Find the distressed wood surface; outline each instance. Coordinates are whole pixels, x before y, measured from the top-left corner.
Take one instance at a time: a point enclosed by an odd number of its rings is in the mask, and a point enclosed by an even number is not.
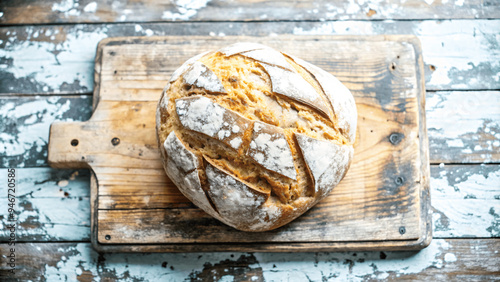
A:
[[[75,241],[82,242],[90,240],[90,227],[89,174],[87,170],[60,170],[49,168],[24,168],[17,170],[19,176],[18,195],[23,195],[18,211],[20,228],[18,229],[19,241],[24,242],[29,241],[46,242]],[[430,182],[432,199],[433,221],[433,238],[455,238],[500,237],[499,213],[500,185],[500,165],[432,165],[431,170],[431,178]],[[0,226],[7,226],[6,211],[1,210],[0,215]],[[0,243],[8,240],[8,231],[2,228],[0,232]],[[7,169],[0,169],[0,181],[4,181]],[[0,194],[6,194],[5,187],[1,186]],[[5,198],[0,198],[0,205],[4,206]],[[137,205],[144,205],[143,196]],[[194,207],[188,203],[185,207]]]
[[[449,163],[500,163],[499,149],[500,131],[500,91],[439,91],[437,92],[427,92],[426,111],[430,150],[430,160],[432,164]],[[44,96],[38,97],[10,96],[0,98],[0,119],[5,122],[0,123],[0,131],[4,133],[0,135],[0,149],[0,167],[34,167],[47,166],[47,148],[50,123],[56,120],[67,121],[84,121],[90,119],[92,108],[92,96]],[[107,206],[114,204],[118,206],[123,206],[129,198],[111,200],[103,196],[101,204]],[[142,199],[132,200],[133,203],[139,203]],[[158,207],[151,203],[152,208]],[[447,119],[441,117],[454,117]]]
[[[99,280],[112,281],[116,280],[139,281],[283,281],[336,281],[397,280],[420,281],[439,280],[462,281],[485,281],[500,280],[500,267],[499,260],[500,240],[486,239],[468,240],[446,239],[437,239],[432,241],[429,247],[419,252],[412,251],[400,252],[354,252],[332,253],[302,253],[290,255],[285,253],[209,253],[171,254],[145,253],[141,254],[98,254],[89,243],[20,243],[16,245],[17,269],[15,276],[8,275],[5,255],[0,256],[0,280],[5,281],[10,278],[17,277],[35,281],[86,281]],[[7,254],[7,245],[0,245],[0,254]]]
[[[203,35],[222,36],[229,35],[272,36],[278,34],[317,35],[334,35],[414,34],[418,36],[422,45],[427,90],[500,90],[500,36],[500,20],[431,20],[427,21],[348,21],[326,22],[299,22],[295,23],[277,22],[191,23],[115,24],[28,26],[13,26],[0,28],[0,94],[22,93],[27,94],[63,94],[90,93],[93,88],[93,65],[97,44],[103,38],[116,36],[187,35]]]
[[[46,168],[19,168],[20,177],[28,179],[19,188],[34,193],[24,196],[20,225],[29,227],[20,231],[20,241],[32,240],[43,242],[77,240],[85,243],[46,243],[24,244],[16,253],[24,268],[17,277],[23,280],[171,280],[200,280],[217,281],[240,280],[270,281],[283,279],[320,281],[395,280],[430,281],[440,280],[481,281],[500,280],[498,239],[468,239],[478,237],[499,237],[500,169],[498,165],[450,165],[446,163],[498,162],[495,141],[499,141],[497,113],[493,104],[487,103],[471,115],[472,121],[461,118],[467,126],[442,122],[449,112],[459,117],[453,108],[458,102],[452,95],[457,93],[465,101],[468,94],[480,97],[482,90],[494,90],[488,96],[495,99],[500,88],[499,41],[498,1],[402,1],[401,6],[392,1],[317,2],[316,10],[303,1],[292,7],[283,1],[252,1],[255,6],[222,14],[217,12],[242,2],[238,1],[224,2],[223,7],[215,5],[219,1],[173,1],[160,5],[142,5],[135,1],[118,0],[95,4],[87,0],[31,1],[29,5],[24,1],[0,1],[0,53],[0,94],[13,96],[22,114],[18,118],[10,107],[0,107],[0,167],[47,166],[45,158],[49,124],[53,113],[60,119],[87,120],[90,116],[91,96],[83,103],[74,102],[75,97],[69,96],[69,110],[62,96],[55,96],[60,102],[44,104],[45,97],[30,98],[16,95],[89,94],[93,88],[93,59],[98,40],[111,36],[144,35],[252,35],[263,36],[281,34],[416,34],[422,42],[428,90],[464,90],[468,92],[445,92],[427,93],[429,99],[427,109],[432,162],[436,164],[431,167],[434,238],[463,238],[459,239],[435,239],[428,248],[418,253],[404,252],[278,254],[262,253],[138,254],[100,255],[93,251],[89,242],[90,229],[84,222],[90,220],[89,206],[66,200],[65,192],[71,197],[81,194],[83,203],[90,184],[84,170],[71,181],[72,171],[59,172]],[[248,17],[250,11],[259,22],[143,23],[139,21],[202,21],[219,16],[227,18]],[[49,24],[92,21],[92,25],[58,25],[4,26],[41,20]],[[0,280],[6,281],[5,257],[0,256]],[[66,229],[55,227],[54,222],[68,224]],[[4,255],[6,246],[0,242],[0,255]],[[122,24],[98,24],[107,20]],[[7,239],[5,232],[0,234],[0,241]],[[44,190],[52,191],[47,198],[43,194]],[[302,18],[317,22],[300,22]],[[53,105],[62,105],[61,112]],[[78,219],[71,216],[72,212],[78,214]],[[112,13],[102,14],[106,8]],[[280,10],[271,8],[282,5]],[[44,216],[37,216],[31,209]],[[420,21],[405,19],[428,19]],[[294,22],[272,22],[278,20]],[[482,17],[490,20],[476,20]]]
[[[0,167],[26,167],[47,166],[47,156],[49,129],[52,122],[56,121],[71,121],[88,120],[92,112],[92,96],[80,95],[82,96],[71,96],[23,97],[0,97]]]
[[[90,226],[90,205],[89,174],[88,170],[56,170],[48,168],[27,168],[17,170],[17,177],[16,204],[15,211],[17,223],[17,234],[21,241],[82,241],[89,240]],[[0,206],[5,208],[0,213],[0,226],[4,227],[9,225],[7,214],[7,196],[7,187],[3,184],[0,190],[1,194],[0,201]],[[0,241],[7,241],[10,231],[5,228],[0,229]],[[0,176],[1,183],[7,183],[7,170],[2,168]]]
[[[455,165],[440,165],[434,167],[431,171],[431,175],[433,218],[434,233],[436,237],[444,238],[467,237],[500,237],[500,165],[477,165],[473,166]]]
[[[484,163],[500,161],[500,91],[468,92],[456,92],[428,92],[426,99],[426,114],[428,126],[431,160],[435,163],[457,162],[464,163]]]
[[[183,37],[131,38],[116,38],[101,43],[96,62],[96,109],[89,122],[53,124],[51,128],[48,160],[52,167],[91,167],[96,175],[98,187],[92,187],[97,195],[91,207],[96,244],[102,250],[132,250],[129,245],[136,245],[134,251],[161,250],[197,250],[199,245],[172,246],[173,243],[204,243],[211,244],[223,242],[226,250],[235,250],[237,244],[250,242],[303,243],[299,250],[309,250],[307,242],[345,242],[345,247],[338,243],[324,249],[348,249],[351,243],[360,249],[358,241],[387,241],[380,245],[375,242],[362,244],[368,248],[413,248],[424,246],[429,232],[428,219],[428,153],[421,140],[427,140],[425,126],[420,127],[423,110],[423,79],[419,46],[414,37],[403,36],[385,37],[304,37],[247,38],[238,37],[221,39],[210,37],[192,38],[188,40]],[[282,228],[264,234],[239,232],[220,223],[198,209],[171,207],[180,199],[184,207],[187,201],[165,176],[158,154],[154,125],[157,101],[166,77],[186,59],[201,52],[207,44],[216,49],[236,41],[255,41],[279,48],[322,67],[344,81],[356,97],[359,119],[358,136],[353,163],[346,177],[330,196],[297,220]],[[126,193],[144,197],[143,204],[123,210],[113,205],[100,206],[100,196],[104,195],[109,203],[116,194],[121,201]],[[143,187],[166,187],[159,197]],[[375,56],[360,56],[364,50],[378,50]],[[390,134],[401,136],[401,141],[391,144]],[[120,144],[112,145],[112,138],[120,138]],[[168,244],[151,248],[142,244]],[[279,250],[271,245],[267,246],[262,249]],[[222,249],[221,244],[206,249]],[[72,140],[79,140],[76,146],[71,145]],[[152,204],[164,209],[151,209]],[[390,241],[406,240],[391,245]],[[318,250],[316,243],[309,246]],[[399,185],[395,179],[402,179]]]
[[[1,2],[0,10],[3,14],[0,18],[0,24],[76,23],[87,22],[132,22],[167,21],[274,21],[279,20],[294,21],[315,20],[319,21],[356,19],[367,20],[394,19],[459,19],[498,18],[500,13],[500,4],[496,1],[484,1],[476,0],[454,1],[412,0],[407,1],[397,0],[386,0],[373,2],[360,0],[340,1],[315,0],[287,1],[256,1],[236,0],[232,1],[214,0],[160,1],[151,0],[138,2],[121,0],[115,1],[69,0],[46,0],[40,1],[14,0]]]

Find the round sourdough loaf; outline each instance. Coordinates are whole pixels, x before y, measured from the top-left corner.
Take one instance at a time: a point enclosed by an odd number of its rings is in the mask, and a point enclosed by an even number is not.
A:
[[[351,162],[356,129],[357,113],[353,97],[348,89],[332,75],[308,62],[257,43],[237,43],[213,52],[202,53],[190,59],[174,72],[163,92],[157,108],[157,131],[163,162],[167,175],[185,196],[204,211],[226,224],[243,231],[264,231],[278,228],[301,215],[329,193],[345,175]]]

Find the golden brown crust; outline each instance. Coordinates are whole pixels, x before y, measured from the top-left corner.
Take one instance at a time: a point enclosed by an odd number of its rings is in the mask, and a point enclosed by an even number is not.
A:
[[[183,193],[198,206],[226,224],[245,231],[263,231],[278,228],[299,216],[328,194],[344,176],[352,158],[352,147],[356,113],[343,113],[347,110],[356,110],[349,103],[353,97],[347,90],[328,80],[331,75],[301,60],[256,43],[238,43],[213,52],[193,57],[176,71],[162,94],[157,108],[157,132],[165,168],[169,176]],[[333,93],[340,89],[344,96],[341,102],[330,100],[336,97]]]

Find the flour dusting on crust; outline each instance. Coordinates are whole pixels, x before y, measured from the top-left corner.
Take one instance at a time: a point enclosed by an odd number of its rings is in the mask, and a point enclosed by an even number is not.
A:
[[[207,212],[215,212],[208,201],[205,193],[202,188],[198,173],[199,161],[195,154],[189,151],[179,139],[174,132],[171,132],[164,143],[164,148],[166,152],[166,170],[167,174],[172,181],[188,199]]]
[[[292,179],[296,179],[297,176],[294,164],[292,153],[283,131],[281,128],[270,125],[260,122],[255,122],[253,127],[252,138],[247,155],[251,157],[260,164],[267,169],[274,171]]]
[[[203,88],[210,92],[223,93],[227,93],[222,83],[215,73],[214,73],[208,68],[200,62],[196,61],[188,68],[183,77],[186,84],[189,85],[193,85],[200,88]]]
[[[232,147],[237,151],[241,146],[244,133],[250,126],[251,122],[237,113],[221,106],[213,102],[208,98],[201,96],[194,96],[192,97],[176,99],[176,106],[177,114],[183,126],[191,130],[202,133],[219,140]]]
[[[237,226],[241,229],[254,230],[271,226],[280,218],[281,212],[281,208],[270,205],[271,201],[268,202],[269,194],[256,190],[252,188],[226,172],[208,163],[206,168],[206,172],[209,185],[209,189],[208,193],[217,210],[226,223],[233,226]]]
[[[264,45],[258,43],[248,42],[239,42],[220,49],[217,51],[228,57],[237,54],[244,52],[261,49],[270,49],[270,48]]]
[[[315,139],[302,134],[295,133],[295,136],[307,166],[314,180],[315,192],[321,195],[325,195],[338,184],[345,174],[349,167],[353,152],[352,146],[348,145],[337,145],[332,142]]]
[[[288,63],[283,55],[279,52],[273,49],[267,48],[269,49],[264,49],[256,50],[240,53],[243,56],[251,58],[257,61],[282,68],[292,72],[296,72],[295,71],[292,66]]]
[[[268,65],[263,63],[262,65],[271,78],[272,84],[272,91],[285,96],[289,98],[309,105],[322,112],[323,114],[328,116],[329,110],[321,98],[320,94],[301,76],[294,72],[287,71],[279,67]]]
[[[357,113],[355,102],[353,97],[348,88],[339,81],[336,77],[320,68],[309,63],[299,58],[289,55],[296,63],[304,68],[314,76],[322,88],[333,108],[335,114],[338,120],[338,124],[341,129],[348,134],[350,143],[354,143],[356,135]]]
[[[169,82],[173,82],[175,81],[182,75],[186,72],[186,70],[192,66],[192,64],[201,58],[205,55],[209,53],[209,51],[202,53],[195,56],[189,59],[175,71],[174,72],[171,77],[169,81]]]
[[[164,147],[166,151],[168,156],[180,169],[186,173],[198,168],[198,160],[195,154],[189,151],[184,145],[178,138],[175,133],[176,132],[171,132],[167,138],[164,143]]]

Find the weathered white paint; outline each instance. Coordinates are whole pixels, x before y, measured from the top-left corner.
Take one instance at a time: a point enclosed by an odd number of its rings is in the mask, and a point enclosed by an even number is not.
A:
[[[52,122],[59,120],[73,121],[73,118],[63,118],[63,115],[69,111],[71,106],[71,102],[77,99],[89,100],[92,97],[83,96],[72,99],[65,99],[65,101],[59,101],[60,97],[41,97],[37,99],[27,99],[25,103],[21,103],[13,98],[3,98],[11,100],[0,107],[0,116],[4,122],[8,122],[16,123],[15,130],[9,130],[0,134],[0,155],[1,157],[0,167],[9,167],[9,157],[23,156],[26,160],[33,157],[29,151],[31,148],[36,147],[36,151],[43,152],[43,156],[47,157],[47,152],[42,148],[48,144],[49,129]],[[43,159],[38,159],[36,164],[39,165],[46,163]],[[24,166],[24,162],[19,164],[19,168]]]
[[[431,189],[431,201],[433,209],[433,225],[435,238],[464,237],[498,237],[500,233],[499,222],[500,224],[500,166],[496,165],[488,165],[484,166],[476,166],[473,170],[459,166],[432,167],[433,176],[430,183]]]
[[[414,30],[416,35],[418,35],[421,42],[426,64],[436,66],[436,70],[432,72],[431,80],[426,83],[430,86],[444,84],[450,84],[450,89],[470,89],[470,87],[478,84],[478,81],[472,79],[482,79],[479,73],[471,78],[459,75],[462,72],[466,72],[475,68],[479,69],[488,65],[496,72],[482,75],[492,76],[492,80],[498,84],[500,71],[500,57],[499,46],[500,38],[498,34],[500,31],[499,26],[487,21],[483,22],[478,22],[477,25],[472,25],[468,22],[457,22],[453,23],[449,21],[437,22],[422,21]],[[434,30],[432,34],[424,34],[423,32],[430,29]],[[458,33],[450,29],[452,25],[461,32]],[[454,60],[454,64],[449,64],[450,57]],[[447,57],[442,57],[445,52]]]
[[[196,15],[199,9],[206,7],[207,3],[212,0],[175,0],[171,2],[173,2],[178,12],[173,12],[169,10],[168,11],[164,11],[162,15],[162,19],[167,20],[174,20],[172,21],[181,20],[188,20],[192,17]]]
[[[419,252],[387,252],[387,259],[381,260],[378,252],[366,252],[353,258],[352,253],[330,253],[325,254],[319,253],[314,258],[318,263],[312,263],[311,255],[307,256],[297,254],[290,260],[289,255],[279,254],[255,254],[260,267],[262,267],[265,281],[322,281],[323,277],[334,277],[340,281],[364,281],[367,279],[384,279],[390,276],[399,277],[408,274],[418,273],[430,267],[439,269],[447,266],[443,261],[444,253],[450,248],[449,244],[443,240],[433,240],[427,248]],[[365,259],[361,263],[359,259]]]
[[[88,4],[84,7],[84,9],[83,10],[88,13],[95,13],[97,9],[97,4],[96,2],[92,2]]]
[[[6,42],[5,47],[0,50],[0,56],[13,61],[13,65],[5,65],[1,68],[7,72],[13,74],[15,78],[28,78],[32,81],[44,86],[48,87],[49,92],[61,93],[61,86],[65,83],[71,84],[78,80],[81,88],[89,89],[85,92],[90,92],[93,88],[93,63],[95,56],[97,43],[102,39],[106,37],[107,28],[99,28],[91,32],[85,32],[80,28],[75,28],[74,33],[66,34],[64,43],[54,43],[50,35],[59,33],[58,29],[44,28],[36,31],[31,27],[26,28],[27,36],[26,40],[20,42],[15,36],[12,36],[14,42]],[[38,34],[44,34],[43,40]],[[8,89],[15,93],[17,89]],[[39,37],[36,41],[31,39]]]
[[[431,156],[431,159],[445,160],[453,162],[465,162],[470,161],[493,162],[498,161],[500,148],[498,140],[500,136],[500,91],[461,92],[428,92],[426,96],[426,114]]]
[[[435,66],[435,71],[425,70],[430,73],[431,80],[426,82],[426,87],[430,89],[441,89],[445,87],[449,89],[472,89],[484,88],[479,80],[484,78],[491,79],[495,85],[500,85],[500,52],[498,52],[500,39],[498,35],[500,23],[492,21],[433,21],[411,22],[406,32],[400,32],[404,24],[399,23],[390,27],[376,22],[355,22],[346,21],[342,22],[330,22],[317,25],[309,30],[299,26],[294,28],[293,34],[357,34],[368,35],[379,34],[408,33],[417,35],[421,42],[424,61],[426,65],[431,65]],[[474,73],[471,78],[465,74],[469,72]],[[492,72],[485,69],[494,70]],[[465,75],[460,76],[460,72]]]
[[[215,0],[212,5],[203,6],[209,0],[180,0],[148,2],[146,6],[136,1],[117,0],[109,1],[107,5],[100,5],[97,13],[85,13],[81,8],[89,1],[54,0],[58,2],[50,6],[51,2],[45,2],[33,5],[33,11],[40,9],[52,9],[53,13],[48,13],[45,17],[35,19],[39,23],[53,22],[72,23],[89,19],[93,22],[101,22],[134,21],[139,22],[183,20],[218,21],[248,21],[265,19],[270,21],[293,20],[323,21],[328,20],[358,20],[375,19],[379,20],[392,19],[414,20],[431,19],[453,19],[496,18],[500,10],[500,6],[496,1],[485,2],[478,0],[437,1],[429,0],[408,1],[382,0],[372,1],[360,0],[334,1],[322,0],[301,2],[297,5],[288,1],[255,1],[250,4],[245,1],[235,1]],[[14,14],[14,18],[6,17],[6,22],[10,24],[17,24],[27,22]],[[203,7],[203,13],[199,12],[199,7]],[[8,4],[5,10],[11,12]],[[133,10],[135,13],[125,13]]]
[[[242,29],[247,30],[247,35],[292,34],[335,34],[358,35],[391,34],[416,34],[422,43],[424,61],[427,66],[432,65],[435,70],[426,67],[427,89],[500,89],[500,41],[499,32],[500,20],[479,20],[471,21],[463,20],[441,21],[405,21],[397,22],[389,20],[385,21],[346,21],[287,24],[278,22],[260,23],[207,23],[196,28],[186,28],[181,24],[144,24],[99,25],[93,26],[84,25],[63,29],[66,37],[62,43],[54,44],[50,37],[59,31],[58,27],[17,27],[1,28],[9,40],[5,44],[5,48],[0,49],[0,58],[13,59],[12,65],[6,64],[0,66],[0,70],[12,74],[17,78],[28,78],[40,85],[50,87],[47,92],[58,93],[63,82],[71,83],[78,79],[81,86],[86,88],[88,93],[92,89],[93,63],[96,47],[99,40],[111,34],[115,36],[132,35],[162,35],[175,34],[177,29],[195,35],[207,35],[211,34],[228,35],[239,34]],[[11,93],[17,89],[10,89]]]
[[[17,180],[15,209],[17,228],[17,241],[75,241],[88,240],[90,236],[90,222],[89,179],[88,173],[79,176],[79,171],[58,170],[47,168],[16,169]],[[0,221],[0,240],[7,240],[9,233],[5,227],[10,223],[7,216],[7,185],[0,185],[0,206],[3,207],[0,212],[3,217]],[[0,169],[0,183],[7,183],[7,169]],[[56,184],[60,181],[67,181],[68,185],[62,188]]]
[[[450,253],[446,253],[444,258],[445,262],[453,262],[457,261],[457,259],[455,255],[456,254]]]
[[[112,273],[112,277],[123,278],[130,280],[163,281],[178,281],[214,278],[218,281],[233,281],[239,275],[251,275],[247,279],[253,281],[318,281],[336,279],[340,281],[362,281],[369,279],[404,278],[404,276],[437,269],[452,268],[460,268],[463,262],[454,254],[450,252],[453,248],[446,240],[435,239],[426,249],[419,252],[385,252],[383,259],[380,252],[310,253],[297,253],[292,255],[285,253],[184,253],[178,254],[172,253],[156,254],[105,254],[100,257],[88,244],[83,243],[61,247],[56,251],[60,259],[54,263],[42,265],[42,273],[47,281],[57,281],[61,280],[76,281],[79,275],[83,273],[94,276],[95,281],[100,281],[104,273]],[[496,271],[494,263],[482,265],[485,271]],[[227,265],[227,268],[212,268],[217,264]],[[473,243],[471,247],[481,247]]]
[[[76,17],[80,15],[80,13],[78,9],[79,4],[78,1],[70,0],[62,0],[61,2],[57,3],[53,3],[52,7],[52,11],[57,12],[63,13],[66,18],[70,16]]]
[[[468,133],[475,133],[481,129],[488,133],[495,132],[495,128],[500,128],[500,91],[485,91],[483,92],[451,92],[427,93],[426,98],[426,111],[428,130],[433,132],[433,137],[438,138],[458,138],[462,135]],[[492,122],[486,123],[489,119]]]
[[[4,133],[0,136],[3,146],[0,146],[0,154],[7,157],[9,156],[22,155],[27,150],[33,146],[41,147],[48,142],[48,131],[52,122],[61,117],[63,113],[69,110],[71,101],[67,100],[65,104],[59,104],[51,103],[46,99],[41,99],[14,107],[14,103],[8,103],[0,108],[0,112],[4,118],[14,120],[20,120],[25,117],[26,122],[17,126],[18,131],[15,136]],[[9,165],[6,163],[2,163],[4,167]],[[37,119],[41,120],[35,123]],[[46,113],[42,113],[45,109]],[[50,115],[54,113],[56,115]]]

